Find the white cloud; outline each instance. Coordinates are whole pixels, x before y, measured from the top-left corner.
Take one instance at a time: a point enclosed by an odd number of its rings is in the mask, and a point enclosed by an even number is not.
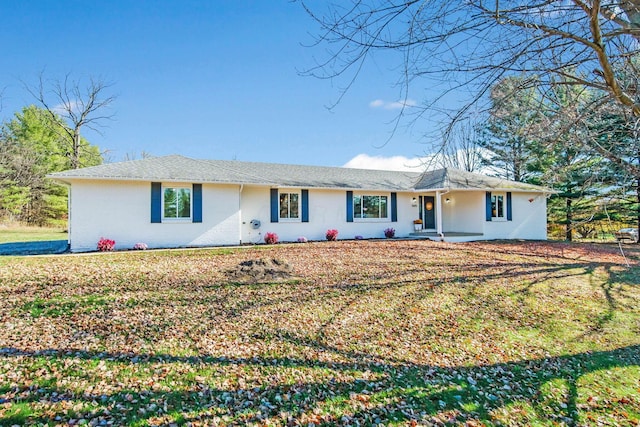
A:
[[[67,115],[70,111],[73,112],[79,112],[82,106],[78,100],[73,100],[66,103],[62,103],[57,105],[52,108],[52,111],[58,114],[63,116]]]
[[[409,158],[404,156],[392,156],[388,157],[382,156],[373,156],[363,153],[357,155],[342,166],[349,168],[399,171],[422,172],[428,170],[433,170],[445,167],[462,168],[463,160],[463,154],[461,150],[457,150],[455,154],[459,160],[450,159],[449,155],[437,154]],[[493,175],[497,173],[497,169],[490,167],[481,167],[478,160],[474,172],[482,174]]]
[[[417,105],[416,101],[412,99],[408,99],[397,101],[385,101],[381,99],[377,99],[370,102],[369,105],[370,108],[381,108],[387,110],[395,110],[404,108],[409,107],[413,107]]]
[[[351,168],[383,170],[420,172],[424,170],[425,166],[425,158],[416,157],[412,158],[408,158],[404,156],[393,156],[389,157],[379,156],[371,156],[364,154],[359,154],[347,162],[343,167]]]

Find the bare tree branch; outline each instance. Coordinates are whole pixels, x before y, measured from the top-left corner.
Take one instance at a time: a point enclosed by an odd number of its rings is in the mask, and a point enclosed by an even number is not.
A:
[[[320,28],[315,47],[327,48],[325,57],[303,74],[322,78],[347,80],[336,103],[340,102],[361,74],[363,68],[375,53],[400,54],[399,73],[402,96],[428,87],[439,92],[424,100],[419,107],[401,111],[397,121],[406,116],[414,125],[420,119],[434,117],[439,119],[429,133],[434,144],[442,144],[442,135],[447,136],[455,127],[455,122],[465,120],[472,111],[486,111],[489,105],[488,94],[491,86],[499,80],[512,75],[531,75],[536,77],[535,84],[542,87],[557,85],[581,86],[590,89],[604,99],[618,104],[633,116],[640,117],[640,92],[634,83],[621,78],[621,70],[629,69],[630,59],[638,57],[640,52],[640,0],[522,0],[504,1],[470,0],[450,2],[435,0],[353,0],[345,7],[343,2],[322,11],[303,3],[304,7]],[[453,92],[460,103],[451,102]],[[622,159],[621,165],[629,164]]]
[[[26,89],[49,114],[53,123],[59,124],[57,131],[66,142],[69,148],[67,154],[73,169],[81,167],[82,147],[82,137],[81,132],[84,127],[101,134],[104,122],[113,119],[114,113],[108,111],[115,100],[115,96],[105,94],[114,84],[90,77],[89,82],[85,85],[80,81],[72,79],[70,74],[65,75],[63,80],[44,80],[44,73],[39,73],[37,86],[33,87],[23,83]]]

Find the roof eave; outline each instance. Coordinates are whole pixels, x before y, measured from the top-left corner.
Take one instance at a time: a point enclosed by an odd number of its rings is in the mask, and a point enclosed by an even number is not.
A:
[[[201,180],[190,178],[134,177],[102,176],[60,176],[54,173],[45,176],[48,178],[66,185],[70,185],[74,182],[83,181],[107,181],[154,182],[158,181],[170,183],[191,183],[195,182],[207,184],[228,185],[247,185],[272,188],[307,188],[319,190],[325,190],[362,191],[369,192],[380,191],[413,193],[436,192],[449,192],[453,191],[464,192],[491,191],[498,192],[513,192],[534,193],[555,194],[559,192],[545,188],[520,188],[506,187],[454,188],[450,187],[416,188],[365,187],[355,186],[337,186],[315,185],[307,183],[281,184],[264,182],[234,181],[206,180]]]
[[[556,191],[543,188],[537,189],[508,188],[493,188],[489,187],[473,188],[450,188],[441,187],[439,188],[435,188],[413,189],[413,192],[417,193],[426,192],[438,192],[436,191],[445,192],[450,192],[454,191],[463,192],[491,191],[502,192],[513,192],[536,193],[555,193]]]
[[[206,184],[229,185],[237,185],[252,186],[272,188],[307,188],[319,190],[372,191],[407,192],[411,192],[412,189],[393,188],[383,187],[368,187],[346,186],[316,186],[304,183],[296,184],[285,184],[263,183],[232,181],[215,181],[209,180],[162,178],[156,177],[152,178],[138,177],[100,177],[94,176],[90,177],[76,176],[71,177],[67,176],[62,177],[53,175],[46,175],[47,178],[70,185],[74,182],[83,181],[102,181],[141,182],[157,182],[155,181],[170,183],[192,183],[194,182]]]

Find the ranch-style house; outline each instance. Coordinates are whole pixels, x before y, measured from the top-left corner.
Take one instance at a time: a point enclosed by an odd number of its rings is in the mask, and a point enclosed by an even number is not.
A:
[[[164,248],[233,245],[263,242],[265,232],[275,232],[281,241],[296,241],[300,236],[310,240],[324,240],[327,229],[338,229],[338,239],[383,238],[385,229],[394,228],[396,237],[428,238],[453,242],[500,239],[546,240],[546,200],[549,190],[541,187],[448,168],[421,173],[215,160],[203,160],[172,155],[96,166],[50,174],[51,178],[70,187],[69,216],[69,238],[71,252],[92,251],[101,237],[116,240],[116,249],[130,249],[140,241],[152,248]]]

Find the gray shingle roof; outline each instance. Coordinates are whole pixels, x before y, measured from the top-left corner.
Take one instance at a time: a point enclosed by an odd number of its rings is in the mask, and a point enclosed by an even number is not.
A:
[[[423,174],[414,186],[416,190],[436,189],[457,190],[509,190],[532,191],[550,191],[535,185],[498,178],[451,168],[446,168],[433,171],[428,171]]]
[[[49,174],[50,178],[64,182],[71,182],[75,180],[122,180],[246,184],[286,187],[329,188],[399,191],[447,189],[518,189],[528,191],[546,191],[543,188],[448,168],[424,173],[412,172],[371,170],[336,167],[324,167],[220,160],[199,160],[175,155],[114,163]]]

